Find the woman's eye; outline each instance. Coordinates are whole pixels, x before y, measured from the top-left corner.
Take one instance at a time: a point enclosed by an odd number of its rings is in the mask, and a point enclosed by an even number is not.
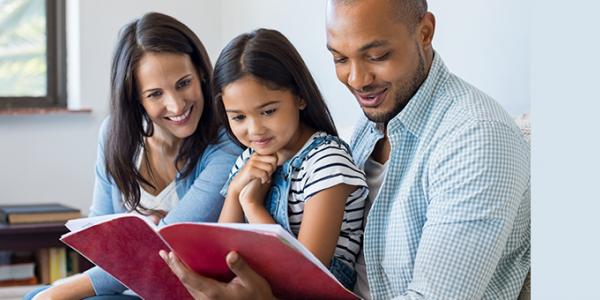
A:
[[[155,91],[147,95],[147,98],[157,98],[163,95],[162,91]]]
[[[234,121],[239,121],[237,122],[244,120],[245,118],[245,116],[243,115],[235,115],[237,116],[233,116],[231,119]]]
[[[277,109],[270,109],[265,111],[264,110],[263,115],[268,116],[272,115],[276,110]]]
[[[178,81],[177,88],[182,88],[190,85],[191,83],[191,79],[186,79],[184,80],[183,80],[179,82]]]

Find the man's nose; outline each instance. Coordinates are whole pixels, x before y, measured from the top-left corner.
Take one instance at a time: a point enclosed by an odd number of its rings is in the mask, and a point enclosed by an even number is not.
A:
[[[364,64],[360,63],[353,63],[350,68],[349,75],[348,74],[347,84],[355,90],[362,90],[372,84],[374,80],[374,77],[372,73]]]

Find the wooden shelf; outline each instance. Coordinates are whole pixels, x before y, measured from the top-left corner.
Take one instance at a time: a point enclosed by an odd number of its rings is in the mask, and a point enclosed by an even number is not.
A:
[[[58,247],[65,247],[65,245],[58,239],[69,230],[65,227],[63,223],[22,224],[16,225],[0,224],[0,250],[12,250],[16,251],[23,250],[33,250],[41,248]]]

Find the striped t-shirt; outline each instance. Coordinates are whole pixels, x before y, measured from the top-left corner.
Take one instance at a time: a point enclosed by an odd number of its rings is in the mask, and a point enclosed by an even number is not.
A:
[[[347,200],[341,229],[334,256],[347,262],[353,266],[356,261],[362,245],[362,229],[365,201],[368,195],[368,190],[365,178],[364,172],[355,165],[350,154],[345,147],[336,141],[324,143],[309,151],[299,170],[294,170],[291,175],[291,186],[288,198],[288,212],[289,222],[292,232],[297,236],[299,232],[304,210],[304,206],[316,193],[339,184],[345,184],[358,187],[351,193]],[[237,160],[230,173],[230,177],[235,175],[251,155],[252,149],[246,149]],[[324,132],[317,132],[309,139],[298,153],[300,153],[311,144],[315,138],[328,135]]]

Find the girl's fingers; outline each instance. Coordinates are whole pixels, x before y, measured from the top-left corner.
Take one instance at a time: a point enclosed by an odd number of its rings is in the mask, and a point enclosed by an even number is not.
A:
[[[277,163],[278,159],[276,154],[264,155],[259,154],[255,152],[254,152],[250,158],[250,161],[260,161],[264,163],[266,163],[274,167],[273,168],[274,170],[277,166]]]
[[[266,172],[269,177],[271,175],[275,172],[276,166],[272,165],[268,163],[257,161],[253,161],[255,162],[250,162],[247,164],[249,170],[256,169]]]

